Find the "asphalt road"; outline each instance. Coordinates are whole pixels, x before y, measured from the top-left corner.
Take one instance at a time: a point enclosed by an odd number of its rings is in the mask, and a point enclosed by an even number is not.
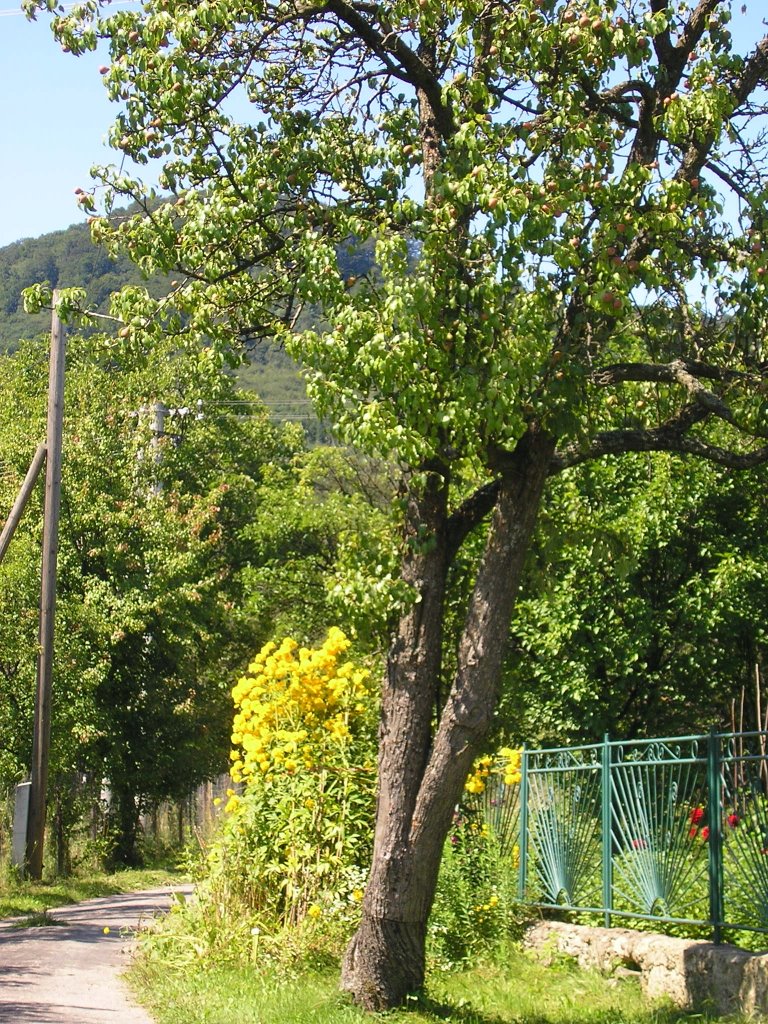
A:
[[[167,887],[149,891],[105,897],[51,910],[47,913],[55,924],[18,928],[19,921],[0,921],[0,1021],[10,1024],[152,1024],[152,1018],[133,1002],[120,976],[128,964],[133,934],[142,922],[168,909],[172,900],[171,889]],[[178,887],[184,892],[190,887]]]

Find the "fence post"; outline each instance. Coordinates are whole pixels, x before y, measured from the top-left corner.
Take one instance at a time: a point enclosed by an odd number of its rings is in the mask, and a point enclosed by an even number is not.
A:
[[[526,890],[527,867],[528,853],[528,797],[529,793],[528,772],[528,751],[523,744],[521,760],[520,804],[519,827],[519,867],[518,894],[521,902],[525,902]]]
[[[612,811],[611,790],[611,751],[609,734],[605,732],[602,749],[601,785],[602,795],[602,897],[604,912],[604,921],[605,927],[611,927],[612,891],[612,824],[611,815]]]
[[[722,928],[724,917],[723,853],[722,842],[722,787],[720,738],[712,728],[709,735],[707,765],[707,803],[709,835],[708,844],[709,902],[710,921],[713,928],[713,942],[719,944],[722,940]]]

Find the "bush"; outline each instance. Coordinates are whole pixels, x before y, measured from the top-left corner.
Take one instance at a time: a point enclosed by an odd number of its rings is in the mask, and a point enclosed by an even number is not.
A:
[[[318,949],[343,940],[357,914],[370,856],[375,790],[375,738],[376,704],[368,671],[344,657],[350,645],[340,630],[333,628],[319,649],[300,648],[291,638],[265,645],[232,691],[236,710],[233,731],[232,775],[237,789],[229,790],[224,823],[198,864],[197,900],[177,907],[176,918],[161,940],[182,957],[203,957],[213,953],[219,958],[241,960],[268,953],[294,960],[299,946]]]
[[[495,756],[484,756],[477,761],[466,783],[466,799],[454,816],[453,827],[446,843],[435,902],[429,925],[428,955],[435,966],[447,969],[466,963],[480,952],[491,950],[521,936],[523,927],[530,914],[520,903],[518,897],[519,850],[516,844],[521,752],[503,747]]]
[[[180,902],[158,931],[148,937],[150,955],[168,965],[211,959],[218,963],[279,962],[288,973],[326,965],[338,957],[358,919],[370,857],[375,793],[375,744],[377,709],[369,672],[346,657],[350,643],[338,629],[331,629],[323,645],[314,650],[301,648],[292,639],[266,644],[234,688],[232,773],[235,787],[229,790],[224,821],[211,843],[196,860],[196,898]],[[467,780],[464,806],[458,810],[445,852],[429,935],[429,955],[435,965],[452,968],[520,933],[525,916],[517,899],[517,822],[521,752],[504,748],[496,756],[480,758]]]

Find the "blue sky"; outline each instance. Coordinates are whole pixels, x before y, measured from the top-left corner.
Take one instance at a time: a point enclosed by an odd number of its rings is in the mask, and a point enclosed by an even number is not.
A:
[[[114,116],[114,108],[108,101],[97,70],[104,61],[95,53],[77,58],[61,52],[52,35],[47,16],[32,24],[15,12],[11,0],[0,0],[0,246],[61,228],[83,219],[75,202],[74,188],[90,184],[89,169],[95,163],[111,163],[111,151],[102,141]]]
[[[95,163],[109,163],[115,154],[102,142],[116,110],[108,103],[98,70],[105,58],[96,53],[75,58],[60,51],[51,34],[48,18],[42,15],[38,22],[29,23],[10,0],[0,0],[0,246],[62,228],[82,219],[75,201],[74,188],[90,184],[89,169]],[[737,43],[758,38],[761,21],[766,17],[766,0],[734,0],[732,30]]]

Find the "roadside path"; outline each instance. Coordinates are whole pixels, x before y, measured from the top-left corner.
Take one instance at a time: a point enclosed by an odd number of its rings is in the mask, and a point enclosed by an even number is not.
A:
[[[57,923],[40,927],[18,928],[18,921],[0,921],[0,1021],[9,1024],[152,1024],[152,1017],[132,1002],[129,992],[119,976],[127,966],[132,944],[131,935],[143,921],[167,910],[172,903],[172,891],[191,892],[191,886],[178,886],[99,898],[49,910],[48,917]]]

